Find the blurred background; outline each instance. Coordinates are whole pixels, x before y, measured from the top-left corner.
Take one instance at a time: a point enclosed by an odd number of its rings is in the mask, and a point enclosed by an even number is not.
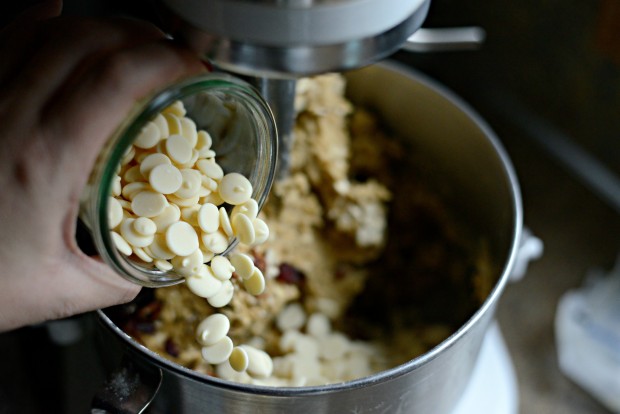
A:
[[[498,319],[516,369],[521,413],[605,413],[610,412],[562,374],[558,367],[554,323],[558,301],[564,293],[581,285],[587,272],[595,268],[611,270],[620,253],[620,188],[617,183],[620,172],[620,2],[616,0],[582,1],[532,0],[509,0],[505,2],[434,0],[424,27],[482,26],[488,35],[480,51],[413,54],[398,53],[398,59],[427,73],[449,87],[472,105],[490,124],[506,148],[515,166],[522,189],[525,225],[543,241],[545,248],[542,258],[532,263],[524,279],[508,286],[498,307]]]
[[[609,413],[607,409],[561,373],[558,367],[554,323],[558,301],[565,292],[580,286],[587,272],[594,267],[610,271],[620,252],[620,195],[617,178],[620,174],[620,0],[574,1],[544,0],[508,0],[503,2],[442,0],[433,0],[425,27],[481,26],[487,33],[486,41],[478,51],[419,53],[398,52],[393,58],[426,73],[457,93],[482,115],[499,136],[514,164],[522,189],[525,225],[545,244],[543,257],[532,263],[525,277],[507,287],[498,308],[498,319],[514,364],[519,384],[520,413]],[[83,332],[63,343],[50,342],[46,326],[26,328],[0,335],[0,351],[4,355],[0,368],[0,409],[0,413],[83,412],[101,376],[98,365],[92,361],[90,338]],[[65,4],[66,14],[103,14],[122,10],[138,14],[149,13],[145,2],[89,1],[68,0]],[[4,23],[17,9],[25,7],[25,3],[2,6]],[[86,316],[78,318],[89,326],[91,320]]]

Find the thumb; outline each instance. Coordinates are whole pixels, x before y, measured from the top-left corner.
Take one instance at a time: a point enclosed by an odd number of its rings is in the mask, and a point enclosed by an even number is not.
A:
[[[122,278],[104,264],[79,252],[74,252],[57,258],[34,261],[36,269],[27,268],[23,270],[28,277],[15,276],[0,278],[0,301],[3,305],[0,309],[0,332],[31,324],[53,319],[58,319],[89,311],[130,301],[139,293],[140,287]]]
[[[110,267],[97,258],[87,256],[80,252],[75,252],[71,261],[71,265],[64,271],[57,275],[57,283],[62,286],[57,297],[61,299],[58,304],[57,313],[51,316],[55,318],[64,317],[128,302],[135,298],[142,287],[124,278],[118,274]]]

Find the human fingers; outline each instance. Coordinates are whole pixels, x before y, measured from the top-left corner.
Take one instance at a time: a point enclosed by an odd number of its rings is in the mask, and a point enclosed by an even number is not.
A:
[[[83,75],[80,80],[56,95],[43,114],[42,125],[45,130],[55,131],[54,135],[64,137],[58,157],[69,156],[72,163],[79,163],[80,168],[91,169],[99,150],[136,104],[149,94],[175,81],[205,71],[204,67],[198,58],[190,51],[175,44],[169,40],[161,40],[112,53]]]
[[[78,251],[73,254],[64,261],[62,273],[56,275],[55,282],[58,286],[56,307],[52,306],[51,309],[56,309],[56,313],[48,316],[55,319],[129,302],[139,293],[141,287],[119,276],[106,264],[95,258],[89,257]]]
[[[40,128],[56,141],[50,148],[56,174],[61,176],[66,184],[63,193],[73,202],[63,210],[65,214],[62,231],[65,244],[73,248],[75,230],[74,225],[77,214],[77,202],[100,149],[125,118],[137,102],[153,91],[162,87],[180,78],[204,71],[204,67],[193,53],[174,44],[170,41],[159,41],[112,53],[105,57],[102,62],[95,64],[91,71],[84,72],[82,77],[57,95],[48,107],[40,123]]]
[[[30,55],[31,51],[36,34],[36,27],[40,22],[60,15],[62,7],[62,0],[48,0],[37,4],[29,8],[16,17],[12,22],[0,30],[0,54],[3,58],[4,63],[0,68],[0,85],[4,84],[15,73],[16,69],[23,66],[24,62]]]
[[[43,321],[63,318],[89,311],[128,302],[138,294],[141,287],[118,276],[107,265],[90,258],[70,254],[53,258],[43,258],[36,263],[41,267],[39,271],[27,272],[28,277],[17,277],[22,275],[13,275],[9,283],[0,284],[4,288],[0,292],[2,303],[0,310],[0,332]]]
[[[21,109],[41,108],[56,92],[65,83],[70,82],[94,60],[115,50],[130,47],[163,38],[164,34],[150,23],[137,20],[121,18],[89,19],[70,17],[61,17],[40,23],[37,34],[29,50],[30,55],[7,85],[7,94],[15,96]]]

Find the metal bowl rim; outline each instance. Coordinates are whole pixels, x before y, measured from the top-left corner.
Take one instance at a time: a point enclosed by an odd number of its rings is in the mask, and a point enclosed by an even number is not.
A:
[[[132,350],[156,363],[159,367],[213,386],[240,392],[270,396],[292,397],[306,395],[315,395],[361,388],[388,381],[407,374],[417,368],[429,363],[455,344],[470,331],[473,327],[497,302],[508,280],[518,252],[518,247],[522,229],[522,201],[517,176],[506,152],[492,129],[474,109],[449,89],[426,75],[416,70],[396,62],[386,61],[374,65],[404,76],[432,90],[466,114],[483,133],[493,147],[502,164],[507,181],[513,195],[512,206],[514,210],[512,243],[508,257],[497,282],[479,309],[455,332],[431,350],[399,366],[365,377],[350,381],[319,386],[299,387],[275,387],[236,383],[199,373],[168,360],[135,341],[112,322],[102,310],[97,311],[100,321],[108,328],[130,346]]]

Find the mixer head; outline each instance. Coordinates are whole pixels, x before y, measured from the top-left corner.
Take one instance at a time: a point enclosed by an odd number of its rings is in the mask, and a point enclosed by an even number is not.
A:
[[[269,104],[274,114],[279,136],[278,170],[281,177],[287,174],[293,137],[295,82],[297,77],[356,68],[367,65],[383,58],[398,50],[421,25],[428,11],[430,0],[162,0],[168,20],[167,28],[174,37],[181,40],[221,69],[251,78]]]
[[[325,72],[346,70],[366,65],[383,58],[399,49],[409,36],[420,27],[428,11],[430,0],[161,0],[175,18],[173,24],[173,34],[187,42],[190,46],[225,70],[239,74],[271,78],[305,76]]]

